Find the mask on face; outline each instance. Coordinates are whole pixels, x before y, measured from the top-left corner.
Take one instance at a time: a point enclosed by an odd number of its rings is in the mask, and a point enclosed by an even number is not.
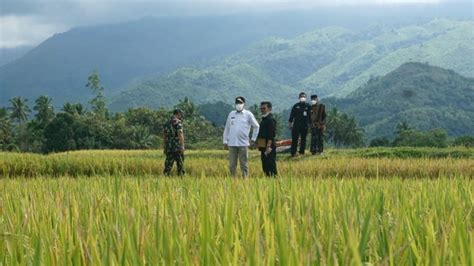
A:
[[[300,102],[305,102],[306,101],[306,97],[301,97],[300,100]]]
[[[236,104],[235,107],[236,110],[240,112],[241,111],[243,110],[244,106],[244,104]]]
[[[318,104],[316,103],[319,101],[315,100],[311,100],[312,105]]]

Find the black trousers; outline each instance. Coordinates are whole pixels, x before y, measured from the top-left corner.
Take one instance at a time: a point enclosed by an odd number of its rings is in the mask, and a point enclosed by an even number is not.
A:
[[[299,126],[295,126],[297,127],[293,127],[292,132],[291,154],[291,155],[295,155],[297,150],[298,140],[298,138],[301,138],[300,147],[299,146],[299,151],[300,155],[305,153],[306,145],[306,139],[308,131],[308,127]]]
[[[261,151],[261,155],[262,167],[264,172],[266,176],[275,176],[277,175],[276,156],[276,148],[272,146],[272,150],[270,154],[267,155],[266,156],[264,151]]]
[[[319,152],[319,153],[323,152],[324,145],[323,136],[323,131],[321,128],[317,128],[315,127],[311,129],[311,141],[310,150],[313,154]]]
[[[184,154],[180,152],[170,152],[166,153],[165,165],[164,174],[166,175],[170,175],[174,162],[176,162],[178,175],[184,175]]]

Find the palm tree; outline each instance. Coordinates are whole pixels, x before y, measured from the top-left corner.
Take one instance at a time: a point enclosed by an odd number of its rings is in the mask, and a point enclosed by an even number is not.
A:
[[[20,124],[24,123],[27,119],[28,113],[30,113],[31,111],[32,110],[28,107],[27,102],[28,100],[21,97],[15,97],[9,100],[12,106],[9,109],[11,110],[11,114],[10,116],[11,118],[16,120]]]
[[[52,105],[52,100],[50,97],[46,96],[40,96],[35,102],[36,104],[33,109],[38,112],[35,116],[37,120],[41,125],[45,126],[53,119],[54,115],[54,113]]]
[[[86,111],[82,104],[78,103],[77,104],[65,103],[62,108],[62,112],[63,111],[72,115],[83,115]]]

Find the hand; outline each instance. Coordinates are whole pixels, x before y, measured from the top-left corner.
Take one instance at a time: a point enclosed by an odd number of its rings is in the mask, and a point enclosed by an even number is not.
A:
[[[250,142],[250,148],[252,149],[256,148],[256,142],[252,140]]]
[[[267,147],[264,154],[266,155],[264,156],[268,156],[272,151],[272,148],[271,147]]]
[[[227,144],[224,144],[224,149],[226,150],[230,149],[229,148]]]
[[[293,128],[293,124],[290,122],[289,121],[288,128],[291,130]]]

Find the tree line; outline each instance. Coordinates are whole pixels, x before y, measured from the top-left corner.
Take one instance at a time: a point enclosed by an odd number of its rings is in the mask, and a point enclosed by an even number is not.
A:
[[[44,153],[86,149],[154,149],[162,147],[162,130],[164,125],[170,118],[173,109],[178,108],[184,112],[185,116],[184,122],[186,137],[186,145],[188,149],[209,148],[221,148],[223,125],[219,123],[211,122],[214,118],[226,117],[229,109],[216,104],[201,106],[205,114],[210,114],[207,119],[201,112],[201,108],[187,98],[182,99],[171,109],[161,108],[153,110],[146,108],[135,108],[122,112],[110,113],[107,107],[104,89],[100,83],[100,78],[98,72],[94,72],[89,76],[86,86],[91,91],[93,96],[87,107],[80,103],[65,103],[57,113],[54,108],[52,98],[45,96],[41,96],[36,99],[31,110],[27,99],[20,97],[11,98],[9,107],[0,107],[0,150]],[[360,147],[366,145],[363,129],[359,127],[354,117],[333,108],[328,112],[326,139],[330,144],[336,147]],[[420,133],[407,125],[403,125],[398,129],[395,140],[391,141],[384,138],[375,139],[370,142],[370,146],[446,146],[447,133],[439,131],[431,133],[435,141],[427,141],[423,137],[425,133]],[[284,127],[285,113],[274,114],[278,122],[278,138],[285,138],[288,133]],[[247,107],[260,121],[260,113],[257,105]],[[467,143],[473,140],[467,138]]]

